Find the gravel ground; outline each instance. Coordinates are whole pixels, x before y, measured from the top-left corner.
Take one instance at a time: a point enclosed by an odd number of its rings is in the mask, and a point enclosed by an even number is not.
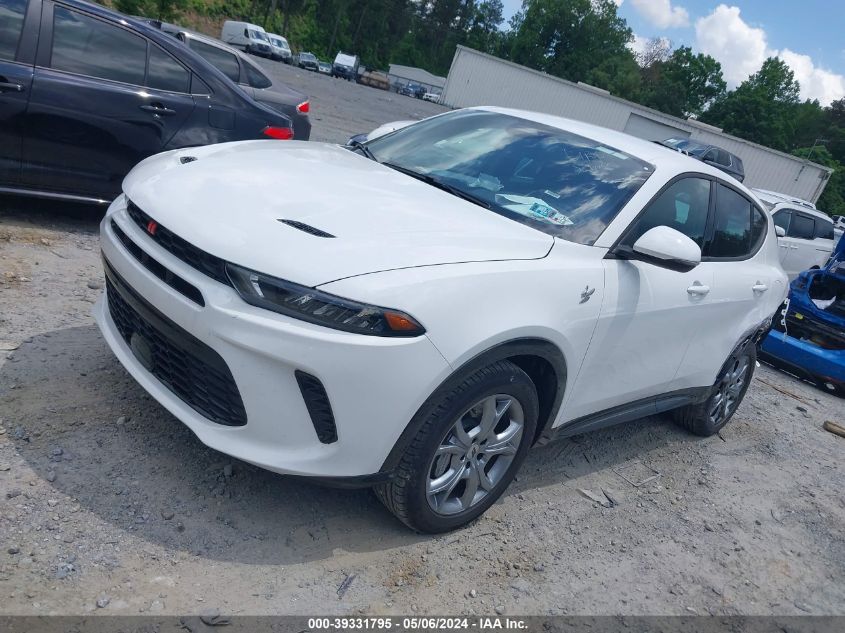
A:
[[[95,210],[0,198],[0,614],[199,613],[213,608],[229,614],[397,613],[616,614],[845,614],[845,477],[843,473],[845,441],[820,429],[824,419],[843,421],[843,401],[765,366],[760,367],[743,405],[719,438],[693,438],[660,416],[534,449],[507,494],[481,520],[461,531],[437,537],[415,535],[404,528],[366,491],[337,491],[268,473],[209,449],[135,384],[107,349],[89,314],[102,289]],[[439,106],[267,63],[273,73],[312,94],[314,139],[340,140],[385,121],[424,116],[443,110]],[[616,504],[605,508],[579,491],[612,496]]]

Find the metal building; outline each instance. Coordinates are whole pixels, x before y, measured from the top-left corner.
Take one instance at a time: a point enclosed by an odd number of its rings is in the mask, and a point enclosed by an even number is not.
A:
[[[463,46],[458,46],[442,94],[441,103],[453,107],[488,105],[526,109],[576,119],[621,131],[650,140],[685,137],[719,146],[741,158],[745,168],[747,186],[776,191],[815,202],[821,194],[832,172],[830,168],[723,133],[720,129],[694,120],[677,118],[614,96],[608,92],[582,83],[572,83]]]
[[[446,82],[446,78],[434,75],[423,69],[395,64],[390,64],[388,76],[392,87],[396,91],[409,83],[414,83],[423,86],[428,92],[441,93]]]

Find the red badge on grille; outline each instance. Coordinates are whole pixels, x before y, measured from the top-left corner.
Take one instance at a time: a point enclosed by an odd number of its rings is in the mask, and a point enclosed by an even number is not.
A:
[[[146,229],[150,235],[155,235],[155,234],[157,230],[158,226],[156,222],[152,220],[150,220],[147,225]]]

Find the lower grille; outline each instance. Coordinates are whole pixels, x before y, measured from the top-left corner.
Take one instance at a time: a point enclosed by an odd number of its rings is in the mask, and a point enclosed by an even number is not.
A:
[[[247,421],[243,401],[228,366],[219,354],[163,315],[131,289],[104,259],[107,300],[110,315],[124,341],[129,345],[139,362],[154,376],[184,402],[209,420],[226,426],[243,426]]]

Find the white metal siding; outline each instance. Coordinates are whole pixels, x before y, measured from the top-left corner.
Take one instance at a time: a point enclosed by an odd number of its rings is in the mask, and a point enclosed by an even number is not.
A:
[[[815,202],[821,194],[831,171],[827,168],[720,132],[715,128],[693,121],[679,119],[610,95],[605,91],[581,84],[575,84],[459,45],[456,51],[440,102],[455,108],[479,105],[491,105],[532,110],[584,121],[624,132],[632,115],[652,121],[655,127],[660,126],[682,131],[692,139],[717,145],[743,159],[746,176],[745,185],[781,192]],[[640,122],[639,128],[645,129],[647,124]]]
[[[686,138],[690,137],[690,132],[681,128],[669,126],[664,123],[636,113],[631,113],[625,126],[624,131],[628,134],[652,141],[660,141],[672,138]]]

